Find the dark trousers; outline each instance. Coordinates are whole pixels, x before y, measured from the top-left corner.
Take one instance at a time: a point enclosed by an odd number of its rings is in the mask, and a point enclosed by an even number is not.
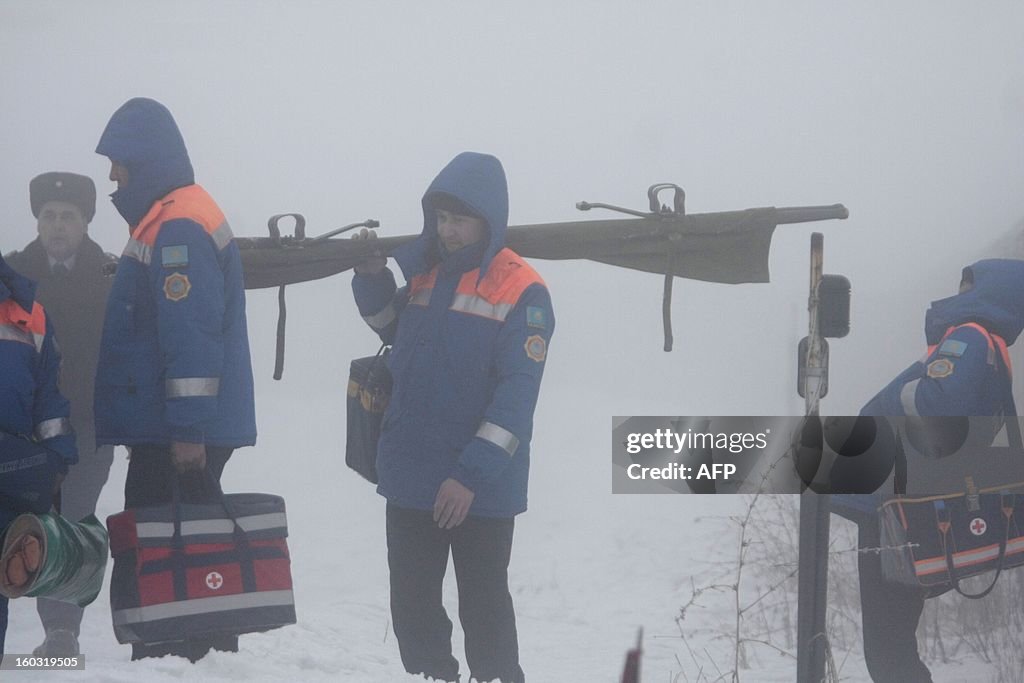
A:
[[[216,488],[210,482],[206,474],[200,471],[191,471],[178,475],[171,462],[169,447],[148,445],[131,447],[128,471],[125,486],[125,508],[128,509],[172,502],[174,481],[177,476],[182,501],[197,503],[216,501],[218,496]],[[219,650],[237,652],[237,636],[218,636],[191,639],[180,643],[132,644],[132,660],[163,656],[169,654],[185,657],[194,663],[206,655],[211,648]],[[208,446],[206,468],[218,484],[224,468],[234,449]]]
[[[70,468],[61,488],[61,505],[60,509],[62,516],[71,521],[76,522],[93,513],[100,493],[107,480],[113,460],[113,446],[102,446],[94,450],[80,438],[78,444],[80,459],[78,463]],[[38,598],[37,608],[43,627],[47,632],[59,629],[72,631],[77,636],[79,632],[84,610],[73,603],[42,598]]]
[[[916,631],[924,606],[924,596],[920,589],[889,582],[883,579],[881,556],[877,553],[860,553],[858,563],[862,613],[863,639],[866,665],[874,683],[931,683],[932,679],[927,666],[921,661],[917,646]],[[877,521],[859,523],[859,547],[864,548],[876,548],[880,546],[880,534]]]
[[[4,650],[6,632],[8,624],[8,598],[0,596],[0,661],[2,661]],[[14,520],[17,516],[14,512],[8,509],[0,508],[0,549],[6,535],[7,528]]]
[[[2,661],[4,652],[5,638],[8,620],[8,598],[0,596],[0,661]]]
[[[4,650],[5,639],[8,622],[8,598],[0,596],[0,663],[2,661]],[[11,512],[6,510],[0,509],[0,544],[4,540],[7,527],[13,520],[16,516]]]
[[[503,683],[524,683],[524,675],[518,660],[518,644],[513,605],[508,586],[508,570],[514,527],[514,518],[469,517],[459,526],[450,530],[440,530],[429,511],[411,510],[388,504],[386,521],[392,620],[403,664],[409,673],[420,673],[445,681],[459,681],[459,664],[452,654],[451,642],[452,624],[442,604],[442,587],[450,551],[454,562],[459,595],[459,616],[465,635],[465,649],[471,676],[480,681],[499,680]]]

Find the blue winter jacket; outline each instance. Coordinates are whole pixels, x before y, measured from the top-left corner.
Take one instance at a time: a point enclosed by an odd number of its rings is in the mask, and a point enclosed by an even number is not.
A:
[[[163,444],[178,441],[228,447],[253,445],[256,438],[253,385],[247,334],[243,277],[239,250],[218,206],[195,182],[184,142],[168,109],[153,100],[139,98],[128,101],[112,116],[95,151],[127,167],[129,181],[111,195],[114,204],[132,228],[132,236],[120,258],[105,317],[95,392],[96,435],[98,444]]]
[[[965,276],[973,277],[973,287],[967,291],[932,303],[926,315],[925,334],[931,352],[902,372],[867,403],[860,413],[866,416],[1004,416],[1011,394],[1011,377],[994,340],[991,346],[987,335],[967,323],[975,323],[1002,339],[1008,347],[1014,343],[1024,328],[1024,261],[1008,259],[981,260],[965,269]],[[875,511],[884,492],[868,495],[834,496],[833,503],[841,512],[845,507],[862,513]]]
[[[507,184],[500,162],[490,155],[461,153],[442,170],[423,196],[424,227],[420,237],[393,254],[409,284],[398,291],[390,269],[375,275],[357,274],[352,281],[359,312],[384,341],[393,345],[388,362],[394,381],[393,395],[384,416],[377,457],[378,491],[396,506],[432,510],[441,482],[452,477],[476,493],[470,515],[510,518],[526,509],[533,417],[549,343],[555,323],[548,290],[534,270],[504,245],[508,216]],[[486,221],[488,236],[481,242],[449,254],[439,245],[432,199],[439,192],[456,197]]]
[[[74,436],[70,423],[69,403],[61,394],[58,387],[60,359],[51,324],[35,298],[35,283],[14,271],[0,256],[0,431],[34,440],[61,455],[66,466],[79,461]]]

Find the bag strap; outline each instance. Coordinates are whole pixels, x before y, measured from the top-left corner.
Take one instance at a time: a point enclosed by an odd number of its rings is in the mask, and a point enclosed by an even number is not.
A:
[[[1024,450],[1024,442],[1022,442],[1022,435],[1018,417],[1015,412],[1006,416],[1005,420],[1008,442],[1011,447],[1018,450]]]
[[[205,467],[203,471],[208,489],[214,493],[218,502],[234,525],[232,533],[237,549],[243,588],[244,592],[254,592],[256,588],[255,571],[254,562],[256,558],[245,531],[238,522],[238,514],[224,493],[219,481],[215,478],[209,468]]]
[[[983,333],[987,338],[990,348],[995,350],[995,366],[1005,372],[1007,380],[1002,397],[1004,425],[1006,429],[1009,446],[1019,450],[1024,449],[1017,411],[1012,390],[1012,369],[1006,343],[1002,338],[994,334],[978,322],[972,322],[949,328],[944,336],[943,340],[960,327],[969,326]]]
[[[967,593],[960,587],[960,579],[956,574],[952,551],[952,545],[948,536],[949,527],[948,520],[944,530],[940,527],[945,553],[947,571],[953,588],[964,597],[973,600],[984,598],[993,590],[1004,567],[1004,563],[1010,528],[1010,517],[1013,511],[1013,494],[1003,493],[1001,502],[1003,526],[1003,533],[1000,538],[1000,545],[996,571],[989,585],[979,593]],[[1009,505],[1005,502],[1009,497]]]
[[[237,550],[243,588],[246,593],[256,591],[255,569],[254,565],[255,557],[245,532],[238,521],[238,515],[223,492],[222,488],[208,467],[203,467],[203,477],[208,491],[212,492],[215,499],[209,502],[221,505],[227,517],[235,524],[232,533]],[[176,473],[173,477],[171,487],[172,492],[173,530],[170,561],[175,599],[179,601],[187,600],[187,590],[186,569],[190,566],[181,530],[183,511],[180,476]]]
[[[172,477],[171,483],[173,522],[173,531],[171,540],[170,557],[173,590],[176,601],[183,601],[187,599],[186,554],[181,529],[182,524],[183,508],[179,477],[176,472]]]
[[[1009,379],[1004,389],[1003,405],[1004,411],[1004,420],[1009,446],[1015,449],[1024,450],[1024,441],[1022,441],[1022,437],[1015,400],[1013,396],[1012,383],[1012,374],[1009,369],[1003,365]]]
[[[386,363],[386,359],[391,349],[390,345],[386,343],[382,343],[376,354],[367,374],[367,383],[371,382],[378,368],[385,370],[387,369]]]
[[[894,495],[905,495],[906,491],[909,465],[904,447],[904,435],[900,426],[893,425],[893,430],[895,435],[893,491]]]

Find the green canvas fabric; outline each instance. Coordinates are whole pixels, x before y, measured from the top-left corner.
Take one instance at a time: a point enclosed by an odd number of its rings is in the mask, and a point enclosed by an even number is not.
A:
[[[18,589],[2,591],[8,597],[43,597],[70,602],[82,608],[94,601],[101,589],[108,555],[108,535],[105,528],[93,514],[78,522],[72,522],[54,513],[41,515],[24,514],[15,519],[7,529],[3,546],[3,555],[6,556],[15,539],[28,532],[42,539],[43,552],[39,571],[29,584]]]

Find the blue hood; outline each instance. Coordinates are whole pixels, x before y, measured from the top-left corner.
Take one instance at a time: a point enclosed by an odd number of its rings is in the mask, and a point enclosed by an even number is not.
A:
[[[480,278],[483,278],[494,255],[504,247],[508,220],[508,194],[506,177],[500,161],[494,156],[472,152],[462,152],[446,165],[429,186],[422,200],[424,227],[418,239],[395,250],[393,254],[407,280],[419,274],[429,271],[440,259],[436,215],[431,202],[434,195],[441,193],[451,195],[464,203],[485,219],[488,227],[488,241],[480,263]]]
[[[926,316],[925,333],[929,345],[937,343],[949,327],[969,322],[978,322],[990,332],[1000,336],[1011,346],[1024,328],[1024,261],[1012,259],[986,259],[978,262],[964,269],[965,274],[972,273],[974,284],[970,290],[951,297],[933,302]]]
[[[0,302],[11,299],[27,312],[31,312],[35,298],[36,283],[18,273],[6,263],[0,254]]]
[[[194,183],[194,174],[182,136],[169,110],[159,102],[146,98],[134,98],[125,103],[114,113],[101,136],[96,152],[124,166],[128,170],[129,180],[125,185],[110,195],[114,205],[130,226],[136,226],[155,202],[173,190]]]

